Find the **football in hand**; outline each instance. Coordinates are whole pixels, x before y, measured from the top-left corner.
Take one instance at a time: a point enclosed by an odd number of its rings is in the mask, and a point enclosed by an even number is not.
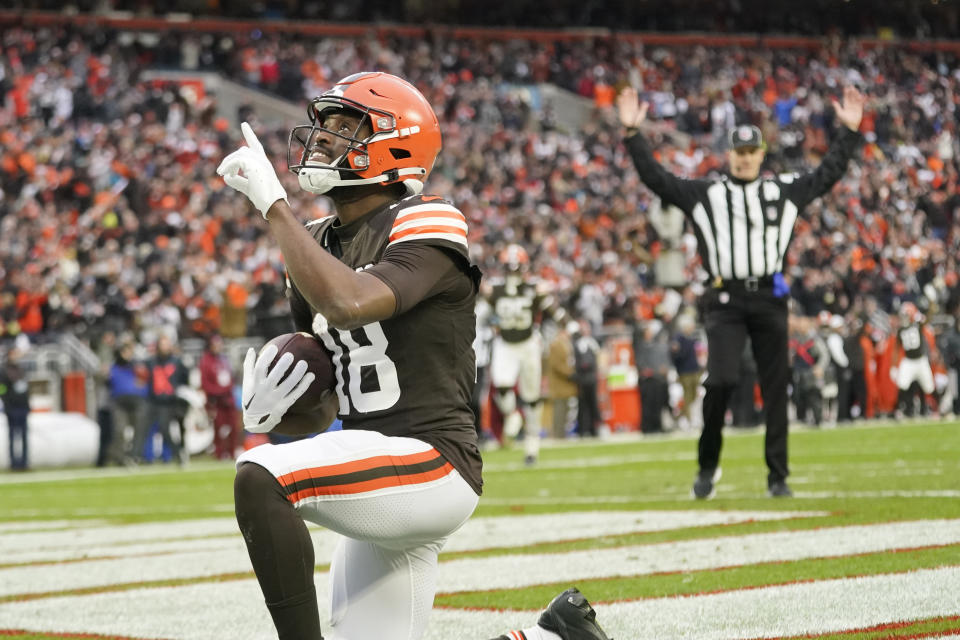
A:
[[[291,371],[298,361],[303,360],[307,363],[307,371],[313,373],[315,378],[304,394],[297,399],[284,416],[281,424],[294,420],[308,420],[312,417],[316,418],[324,403],[329,397],[329,393],[334,388],[335,380],[334,368],[330,356],[322,344],[307,332],[293,332],[278,336],[270,340],[263,348],[271,344],[277,346],[278,352],[270,367],[285,353],[291,353],[294,358],[290,368]],[[316,431],[321,431],[330,425],[317,425]]]

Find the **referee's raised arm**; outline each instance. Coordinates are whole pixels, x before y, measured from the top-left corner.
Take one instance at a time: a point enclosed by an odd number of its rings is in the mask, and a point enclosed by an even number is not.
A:
[[[652,191],[664,201],[675,205],[688,214],[696,203],[699,190],[694,188],[696,181],[682,179],[665,170],[655,159],[648,143],[638,127],[645,121],[649,103],[640,103],[635,89],[627,87],[618,95],[617,106],[620,122],[626,129],[625,144],[642,182]]]
[[[862,141],[862,136],[859,132],[859,126],[862,119],[865,98],[855,87],[847,86],[844,91],[842,104],[832,99],[832,105],[838,119],[842,125],[837,135],[820,164],[815,170],[797,177],[792,183],[783,185],[785,190],[801,211],[806,204],[828,192],[845,173],[850,160]]]

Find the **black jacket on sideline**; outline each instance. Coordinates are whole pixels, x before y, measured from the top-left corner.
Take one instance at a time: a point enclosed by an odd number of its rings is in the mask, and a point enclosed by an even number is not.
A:
[[[29,385],[26,375],[20,366],[12,362],[8,362],[6,366],[0,373],[0,398],[3,402],[4,411],[15,410],[29,411]]]

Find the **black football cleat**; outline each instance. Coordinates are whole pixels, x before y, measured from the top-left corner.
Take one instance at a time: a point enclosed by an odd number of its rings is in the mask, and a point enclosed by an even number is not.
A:
[[[770,483],[768,487],[768,494],[770,497],[779,498],[792,497],[793,495],[792,491],[785,481],[781,480]]]
[[[712,499],[715,495],[715,484],[720,478],[722,474],[720,466],[713,470],[699,470],[691,491],[692,498],[703,500]]]
[[[565,591],[553,599],[541,615],[538,622],[539,626],[558,635],[564,640],[613,640],[605,634],[596,621],[596,613],[584,596],[575,587]]]

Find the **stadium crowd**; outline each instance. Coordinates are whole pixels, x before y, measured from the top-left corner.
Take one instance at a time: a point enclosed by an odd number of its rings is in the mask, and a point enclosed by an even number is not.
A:
[[[919,53],[896,47],[870,48],[836,37],[817,50],[645,46],[641,40],[609,37],[551,42],[508,40],[455,41],[439,33],[425,39],[397,36],[360,39],[246,34],[137,34],[88,29],[10,27],[0,37],[0,332],[40,340],[51,332],[70,331],[93,343],[103,331],[131,332],[145,345],[167,332],[170,337],[272,335],[288,330],[280,255],[247,205],[215,176],[216,164],[237,144],[238,133],[216,114],[212,96],[197,98],[168,84],[139,81],[146,68],[215,69],[241,82],[303,104],[335,79],[360,70],[380,69],[404,76],[422,89],[440,116],[445,144],[429,188],[451,198],[469,219],[473,257],[488,274],[498,274],[497,249],[514,241],[529,249],[533,273],[551,285],[570,310],[600,331],[616,332],[654,321],[671,331],[677,316],[690,312],[702,284],[694,236],[688,229],[674,246],[658,233],[646,212],[658,205],[640,184],[621,145],[611,102],[618,88],[629,82],[651,102],[658,158],[675,173],[697,178],[722,168],[725,134],[736,123],[758,124],[769,142],[768,169],[780,172],[815,164],[833,135],[830,100],[847,82],[856,84],[870,97],[862,128],[867,141],[858,162],[798,227],[787,267],[797,316],[829,315],[862,323],[875,344],[892,334],[888,317],[909,300],[929,315],[956,315],[960,306],[960,179],[957,168],[960,115],[960,67],[954,55]],[[593,101],[592,115],[579,130],[566,130],[547,106],[534,110],[524,85],[554,83]],[[283,165],[288,131],[261,134],[294,206],[306,219],[327,214],[329,204],[301,192]],[[678,295],[657,283],[658,256],[672,247],[683,251],[685,288]]]

